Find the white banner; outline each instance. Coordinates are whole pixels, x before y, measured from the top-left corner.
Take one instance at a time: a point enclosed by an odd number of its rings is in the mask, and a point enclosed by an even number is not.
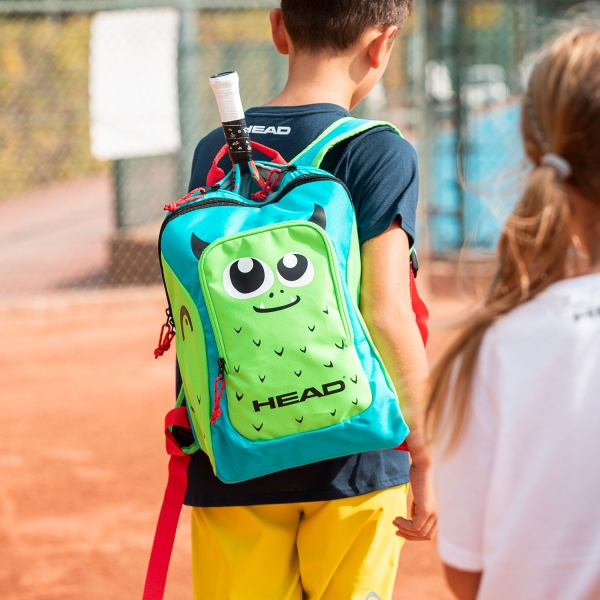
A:
[[[129,158],[173,153],[180,149],[180,139],[177,76],[177,62],[179,13],[172,9],[114,11],[97,13],[92,20],[90,47],[90,103],[91,151],[95,157],[103,160]]]

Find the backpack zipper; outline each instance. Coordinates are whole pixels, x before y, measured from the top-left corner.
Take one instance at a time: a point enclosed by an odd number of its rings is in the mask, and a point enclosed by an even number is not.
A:
[[[186,213],[205,208],[209,208],[221,206],[236,206],[254,208],[261,208],[265,206],[278,203],[284,197],[297,187],[306,183],[310,183],[320,181],[333,181],[342,185],[350,198],[350,193],[348,188],[344,182],[337,178],[330,175],[312,174],[305,174],[299,176],[287,184],[278,192],[277,197],[269,201],[258,204],[252,204],[245,202],[224,198],[215,198],[204,201],[200,200],[191,204],[186,204],[178,208],[168,216],[163,222],[159,236],[159,240],[166,225],[173,219]]]

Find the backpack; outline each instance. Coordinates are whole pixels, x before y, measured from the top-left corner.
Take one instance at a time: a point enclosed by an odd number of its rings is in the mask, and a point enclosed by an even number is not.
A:
[[[359,312],[360,252],[354,210],[346,184],[318,168],[330,148],[373,127],[386,126],[400,132],[388,123],[345,118],[334,123],[288,165],[279,154],[253,141],[252,146],[270,158],[270,163],[256,163],[265,175],[266,186],[254,192],[239,189],[235,173],[226,176],[216,165],[226,151],[226,145],[214,160],[205,188],[199,188],[170,206],[159,235],[159,257],[169,306],[155,355],[160,357],[175,339],[182,384],[175,408],[166,416],[165,429],[170,462],[169,479],[148,571],[144,599],[162,598],[175,530],[187,483],[186,473],[190,455],[199,450],[207,453],[217,477],[230,484],[302,465],[376,449],[397,448],[409,434],[393,385]],[[426,340],[426,310],[418,298],[411,268],[411,292],[420,327]]]

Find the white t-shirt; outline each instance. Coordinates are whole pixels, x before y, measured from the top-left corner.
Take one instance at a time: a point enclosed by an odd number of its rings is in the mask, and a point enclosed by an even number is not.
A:
[[[444,563],[463,571],[484,571],[478,600],[600,600],[600,273],[555,283],[537,297],[499,320],[485,335],[474,380],[472,411],[465,434],[456,452],[446,455],[438,449],[434,466],[434,479],[439,511],[439,552]]]

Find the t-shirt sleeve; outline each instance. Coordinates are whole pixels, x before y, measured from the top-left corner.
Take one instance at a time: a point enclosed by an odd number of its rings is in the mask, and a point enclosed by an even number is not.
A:
[[[225,143],[222,128],[219,128],[212,131],[199,142],[194,152],[192,163],[191,175],[189,184],[188,191],[205,186],[208,173],[212,165],[212,161]],[[219,166],[227,172],[231,167],[231,163],[227,154],[219,161]]]
[[[410,143],[388,128],[380,127],[359,135],[344,146],[341,153],[333,151],[325,159],[322,167],[344,181],[350,190],[357,218],[359,239],[361,243],[386,231],[396,217],[400,218],[402,228],[408,235],[412,244],[415,240],[416,216],[418,197],[418,169],[416,152]]]
[[[442,562],[457,569],[472,572],[483,571],[483,553],[484,525],[490,479],[492,473],[496,435],[496,414],[493,407],[493,363],[491,333],[489,330],[482,346],[474,379],[470,412],[464,432],[456,449],[445,451],[443,438],[436,451],[434,459],[434,485],[438,509],[439,528],[438,549]]]

